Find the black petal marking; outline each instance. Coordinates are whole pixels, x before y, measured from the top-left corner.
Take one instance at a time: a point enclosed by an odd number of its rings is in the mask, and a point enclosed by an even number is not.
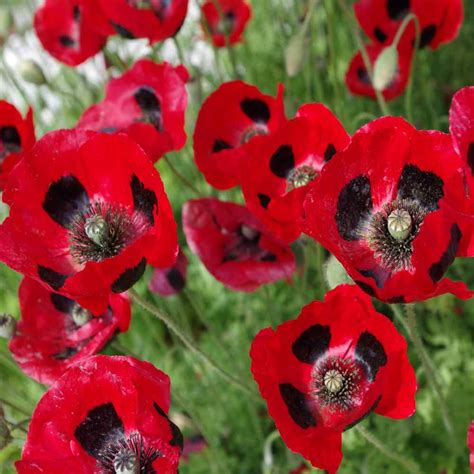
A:
[[[410,0],[387,0],[387,11],[390,18],[395,21],[399,21],[409,13],[410,9]]]
[[[38,275],[41,280],[46,283],[54,290],[59,290],[64,284],[68,276],[59,273],[49,268],[38,265]]]
[[[72,310],[75,305],[75,301],[64,296],[56,293],[51,293],[50,296],[51,301],[55,308],[60,312],[67,314],[69,314]]]
[[[168,282],[172,288],[179,292],[180,291],[185,287],[185,280],[183,276],[179,270],[175,268],[172,268],[166,272],[166,277]]]
[[[212,153],[217,153],[224,150],[230,149],[234,148],[232,146],[223,140],[217,139],[216,139],[214,143],[212,151],[214,152]]]
[[[430,44],[436,35],[437,31],[437,26],[433,24],[429,25],[423,29],[421,33],[419,47],[420,49],[424,48]]]
[[[147,218],[151,225],[154,225],[154,212],[155,208],[157,209],[158,204],[157,197],[154,191],[146,188],[136,175],[133,175],[130,184],[131,189],[133,197],[135,211],[141,211]]]
[[[244,99],[240,104],[241,109],[245,115],[253,121],[257,123],[267,123],[270,118],[270,110],[268,106],[264,101],[257,99]]]
[[[474,142],[471,142],[469,146],[467,152],[467,162],[470,168],[473,175],[474,175]]]
[[[81,214],[87,210],[90,204],[86,190],[75,176],[71,175],[67,175],[62,177],[50,185],[45,197],[43,204],[43,208],[54,221],[66,228],[70,228],[78,214]]]
[[[133,33],[132,33],[124,27],[116,23],[111,21],[110,23],[117,33],[122,37],[126,39],[135,39],[135,37]]]
[[[142,86],[134,93],[134,97],[140,108],[143,111],[149,112],[150,111],[161,111],[160,103],[153,89],[146,86]]]
[[[102,449],[106,447],[110,440],[114,440],[125,436],[123,422],[118,415],[112,403],[107,403],[98,406],[89,411],[85,419],[79,424],[74,433],[75,437],[87,453],[98,459]]]
[[[74,5],[73,10],[73,18],[75,22],[79,22],[81,17],[81,14],[79,5]]]
[[[59,38],[59,42],[64,46],[70,48],[75,47],[76,43],[76,41],[71,37],[67,35],[61,35]]]
[[[366,413],[365,413],[359,418],[347,426],[344,430],[345,431],[346,431],[350,429],[365,419],[376,409],[382,398],[381,394],[375,401],[373,405],[368,409]]]
[[[21,148],[21,138],[16,127],[12,126],[5,126],[0,128],[0,141],[6,146],[10,146],[18,148]]]
[[[390,298],[391,299],[387,300],[387,303],[392,304],[397,304],[406,303],[405,297],[402,295],[398,296],[397,296]]]
[[[335,155],[337,151],[335,147],[331,142],[327,147],[324,154],[324,160],[325,162],[329,162],[333,157]]]
[[[124,271],[112,285],[111,288],[114,293],[121,293],[127,290],[133,286],[141,277],[145,271],[147,262],[145,258],[141,258],[143,259],[134,267],[128,269]]]
[[[358,270],[360,274],[367,278],[373,278],[378,288],[383,288],[384,285],[386,280],[386,275],[381,275],[374,270],[370,269],[368,270]]]
[[[365,67],[359,67],[357,70],[357,75],[359,80],[364,84],[370,85],[371,83],[371,81],[368,73]]]
[[[287,383],[288,384],[280,384],[279,388],[282,398],[288,409],[289,414],[296,424],[303,429],[305,429],[316,426],[316,421],[312,414],[309,410],[306,403],[305,395],[291,384]]]
[[[267,262],[276,262],[277,260],[277,256],[274,254],[270,252],[269,252],[265,254],[260,258],[260,261]]]
[[[258,193],[258,198],[261,205],[263,207],[266,209],[267,209],[271,199],[270,197],[264,194]]]
[[[312,364],[328,350],[331,337],[330,327],[317,324],[306,329],[292,345],[292,351],[294,355],[300,362]]]
[[[338,198],[337,211],[335,217],[336,222],[339,233],[343,239],[350,241],[359,240],[359,236],[358,229],[361,223],[372,209],[371,188],[370,181],[367,176],[360,175],[352,180],[344,186],[340,193]]]
[[[374,335],[366,331],[365,331],[359,337],[355,351],[355,356],[364,366],[367,374],[367,378],[372,382],[375,378],[379,369],[387,364],[387,356],[382,345]]]
[[[372,286],[362,281],[356,280],[354,280],[354,284],[355,283],[365,292],[369,295],[373,297],[376,297],[376,293]]]
[[[404,167],[398,183],[398,198],[403,199],[416,201],[421,206],[429,212],[437,210],[439,200],[444,197],[443,184],[443,180],[434,173],[421,171],[417,166],[410,164]]]
[[[52,357],[56,360],[60,360],[60,361],[69,359],[79,352],[79,349],[75,347],[69,347],[69,346],[64,348],[61,352],[55,353]]]
[[[182,452],[184,444],[183,436],[178,426],[172,422],[166,414],[155,401],[153,404],[156,411],[163,417],[168,421],[170,428],[172,432],[172,438],[169,443],[171,446],[175,446],[179,447],[180,452]]]
[[[292,147],[289,145],[281,145],[272,156],[270,160],[270,168],[273,174],[280,178],[286,178],[290,172],[295,166],[294,156]]]
[[[374,35],[376,38],[380,43],[384,43],[387,39],[387,35],[379,28],[377,26],[374,30]]]
[[[453,224],[450,231],[451,236],[450,241],[446,250],[441,257],[440,261],[432,265],[429,270],[429,274],[431,278],[434,282],[438,282],[443,276],[447,270],[454,260],[459,246],[460,241],[462,237],[462,232],[457,224]]]

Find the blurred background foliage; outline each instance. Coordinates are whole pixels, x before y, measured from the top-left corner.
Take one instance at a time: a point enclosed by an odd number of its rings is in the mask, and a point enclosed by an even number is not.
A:
[[[182,203],[197,196],[177,177],[176,170],[192,182],[202,197],[213,195],[227,200],[242,201],[239,191],[218,192],[209,187],[194,165],[191,140],[196,116],[204,98],[222,82],[237,77],[227,49],[216,52],[204,39],[199,24],[198,0],[190,0],[190,13],[176,41],[168,40],[151,49],[145,40],[109,39],[106,53],[112,65],[106,68],[103,53],[74,69],[59,64],[42,49],[31,26],[36,0],[0,0],[0,10],[14,15],[14,31],[0,37],[0,98],[10,101],[24,112],[30,104],[34,110],[38,137],[52,129],[73,127],[84,108],[101,99],[105,82],[141,56],[178,63],[181,55],[193,78],[188,87],[190,101],[187,117],[188,142],[184,150],[168,155],[175,172],[164,159],[157,163],[175,212],[176,221],[180,223]],[[125,353],[150,361],[172,378],[173,414],[186,436],[202,433],[209,447],[182,464],[182,474],[286,474],[300,465],[302,458],[288,451],[279,437],[271,435],[276,430],[263,402],[244,395],[187,349],[158,320],[134,306],[132,327],[105,350],[108,354]],[[275,95],[277,83],[284,83],[287,113],[290,118],[302,102],[325,102],[339,117],[350,133],[380,114],[377,103],[348,94],[343,79],[349,61],[356,50],[355,38],[336,0],[318,0],[310,24],[304,68],[293,79],[286,76],[284,54],[290,39],[300,30],[307,4],[306,0],[252,0],[253,17],[245,33],[246,42],[234,48],[238,75],[264,92]],[[362,424],[402,457],[416,461],[424,474],[469,474],[466,430],[474,416],[474,303],[461,303],[448,295],[417,305],[418,320],[423,338],[439,372],[455,426],[454,435],[447,435],[437,406],[422,369],[418,369],[417,413],[410,420],[396,421],[372,415]],[[302,265],[292,281],[266,286],[251,294],[231,292],[213,279],[187,248],[182,233],[179,239],[191,261],[184,293],[164,299],[148,293],[147,285],[151,272],[147,272],[136,289],[156,303],[204,350],[243,382],[252,384],[248,352],[253,337],[261,328],[278,324],[297,315],[304,304],[323,297],[326,288],[318,265],[322,255],[314,243],[304,239],[294,245]],[[413,75],[413,122],[418,128],[447,130],[449,103],[454,90],[474,83],[474,3],[465,1],[465,20],[458,40],[436,51],[424,50],[417,54]],[[13,442],[0,452],[0,474],[14,473],[13,462],[20,457],[28,420],[36,404],[46,388],[23,375],[12,360],[4,341],[0,341],[0,398],[5,401],[6,418],[15,425]],[[353,429],[344,434],[344,460],[339,471],[343,474],[400,474],[404,469],[374,448]],[[0,311],[19,316],[17,292],[20,277],[2,265],[0,269]],[[42,67],[48,83],[39,87],[25,82],[18,72],[22,60],[33,59]],[[457,259],[450,276],[466,280],[474,288],[474,264]],[[391,114],[406,116],[405,96],[389,104]],[[409,352],[413,365],[421,367],[416,353]],[[390,307],[378,304],[378,309],[391,317]]]

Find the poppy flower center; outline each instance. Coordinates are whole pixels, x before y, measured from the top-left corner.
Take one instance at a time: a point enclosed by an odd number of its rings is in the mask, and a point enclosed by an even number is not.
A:
[[[235,22],[236,18],[235,17],[235,13],[232,11],[228,11],[224,13],[222,17],[218,23],[216,28],[214,32],[220,34],[227,35],[231,33],[234,27]]]
[[[155,448],[146,446],[142,436],[138,433],[133,433],[127,438],[122,438],[107,445],[100,453],[98,457],[102,470],[102,474],[154,474],[153,462],[158,458],[161,457],[161,453]]]
[[[404,200],[402,199],[385,205],[382,210],[373,215],[363,231],[365,239],[372,250],[374,251],[375,257],[380,259],[383,265],[391,271],[410,270],[411,266],[411,258],[413,251],[413,242],[418,234],[424,219],[428,211],[412,200]]]
[[[75,261],[81,264],[91,261],[99,262],[117,255],[125,248],[147,231],[149,224],[143,214],[135,211],[131,214],[123,207],[97,201],[89,206],[85,213],[79,214],[72,223],[69,234],[70,248],[71,255]]]
[[[347,358],[332,356],[317,363],[313,369],[311,387],[311,394],[321,405],[331,410],[340,410],[347,411],[353,408],[360,392],[359,386],[363,378],[363,372],[359,365],[351,359]]]
[[[248,142],[253,138],[256,136],[264,136],[268,134],[268,132],[267,128],[263,125],[259,124],[255,124],[250,127],[244,131],[242,135],[240,140],[242,145]]]
[[[288,175],[287,180],[287,192],[297,188],[305,186],[309,183],[316,178],[317,174],[316,170],[310,166],[304,165],[299,167],[292,169]]]
[[[12,126],[5,126],[0,128],[0,163],[8,154],[13,153],[17,153],[21,151],[21,139],[16,127]]]
[[[253,227],[242,224],[230,237],[228,242],[224,249],[224,262],[233,261],[245,261],[249,259],[263,261],[275,261],[277,256],[260,247],[261,233]]]

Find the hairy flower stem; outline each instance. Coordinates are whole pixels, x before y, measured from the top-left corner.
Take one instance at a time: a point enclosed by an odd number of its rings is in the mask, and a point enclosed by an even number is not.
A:
[[[200,193],[196,187],[185,177],[179,172],[173,164],[171,159],[166,155],[164,155],[164,160],[172,172],[178,179],[182,181],[184,185],[190,189],[193,193],[194,194],[199,197]]]
[[[406,470],[405,472],[413,474],[421,474],[422,472],[419,467],[415,462],[395,453],[392,448],[384,444],[381,440],[371,433],[362,426],[358,425],[354,427],[358,432],[365,440],[371,444],[383,454],[388,458],[398,463],[403,466]]]
[[[405,308],[406,318],[404,317],[402,308],[398,305],[392,305],[393,311],[398,320],[400,321],[407,333],[415,348],[422,363],[426,376],[440,407],[445,427],[450,436],[453,432],[453,427],[446,402],[443,394],[442,389],[437,377],[436,370],[432,361],[424,346],[423,342],[418,332],[414,305],[406,303]]]
[[[158,308],[144,299],[132,288],[129,293],[133,301],[137,303],[140,307],[162,321],[171,332],[177,336],[186,347],[198,356],[218,373],[227,381],[247,394],[259,400],[260,398],[257,392],[249,386],[239,380],[222,367],[210,356],[202,351],[186,334],[184,334],[171,318]]]

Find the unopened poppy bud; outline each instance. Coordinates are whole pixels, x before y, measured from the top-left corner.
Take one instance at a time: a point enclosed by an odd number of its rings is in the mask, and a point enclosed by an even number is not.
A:
[[[307,56],[308,39],[305,31],[298,31],[289,41],[285,51],[285,66],[287,77],[294,77],[303,69]]]
[[[19,66],[19,72],[24,81],[37,85],[42,85],[46,83],[46,78],[40,66],[34,61],[30,59],[22,61]]]
[[[354,282],[347,273],[345,269],[341,263],[337,259],[334,255],[330,255],[325,264],[324,269],[324,273],[327,284],[329,289],[331,290],[342,284],[351,284]]]
[[[12,338],[15,332],[16,328],[16,321],[11,315],[7,314],[0,314],[0,337],[8,339]]]
[[[373,76],[373,87],[380,92],[386,89],[395,78],[398,68],[398,52],[396,48],[392,46],[390,46],[382,50],[382,51],[377,58],[374,65]]]
[[[12,29],[14,23],[13,18],[13,17],[9,8],[5,7],[0,7],[0,38],[6,38]]]

